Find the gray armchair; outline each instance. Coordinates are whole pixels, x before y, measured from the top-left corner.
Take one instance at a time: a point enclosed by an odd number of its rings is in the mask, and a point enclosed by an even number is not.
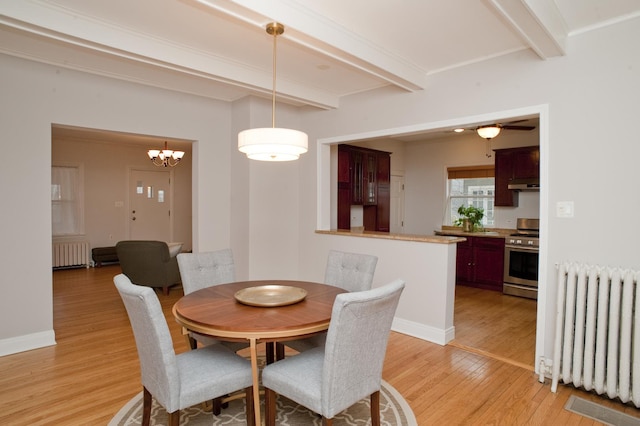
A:
[[[180,410],[210,400],[241,390],[245,390],[247,399],[246,410],[248,424],[254,424],[253,402],[252,371],[250,362],[221,345],[214,345],[176,355],[168,326],[161,306],[155,293],[151,288],[135,285],[122,273],[113,278],[124,304],[132,326],[139,357],[143,390],[143,425],[149,425],[152,397],[168,411],[168,424],[174,426],[179,424]]]
[[[328,255],[325,273],[324,283],[339,287],[351,292],[368,290],[371,289],[378,258],[372,255],[343,252],[334,250],[330,250]],[[302,352],[323,345],[326,337],[326,333],[322,333],[308,338],[289,341],[283,344],[299,352]]]
[[[334,416],[364,398],[370,395],[372,426],[378,426],[380,422],[379,399],[383,366],[389,333],[401,293],[405,285],[402,280],[396,280],[385,286],[366,291],[340,294],[335,300],[325,345],[268,365],[262,371],[262,382],[265,388],[266,425],[275,425],[276,394],[282,395],[323,416],[323,425],[331,426]]]
[[[164,294],[169,294],[169,287],[180,283],[181,279],[176,257],[170,256],[168,244],[161,241],[149,241],[127,240],[116,243],[116,252],[123,272],[134,284],[151,287],[162,287]]]

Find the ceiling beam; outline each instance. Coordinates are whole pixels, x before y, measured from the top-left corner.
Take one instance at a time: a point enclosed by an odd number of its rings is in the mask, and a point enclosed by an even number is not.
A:
[[[403,89],[409,91],[418,91],[427,87],[427,78],[426,71],[390,52],[384,50],[346,28],[314,12],[295,0],[282,0],[275,2],[260,0],[195,0],[233,16],[244,15],[237,6],[246,9],[253,14],[253,23],[263,28],[267,22],[276,21],[285,25],[287,29],[283,37],[326,56],[330,57]],[[255,13],[264,17],[263,22],[255,22]]]
[[[566,55],[566,40],[568,32],[565,22],[553,0],[486,0],[512,27],[523,39],[528,45],[533,50],[543,59]]]
[[[29,0],[22,0],[18,2],[3,2],[0,18],[0,24],[59,42],[126,59],[203,78],[249,90],[258,94],[270,95],[272,91],[272,75],[228,60],[224,57],[216,56],[179,44],[153,37],[75,13],[48,3]],[[333,109],[339,107],[339,98],[334,94],[288,81],[281,84],[278,96],[281,100],[304,104],[326,109]],[[60,66],[70,66],[61,62]]]

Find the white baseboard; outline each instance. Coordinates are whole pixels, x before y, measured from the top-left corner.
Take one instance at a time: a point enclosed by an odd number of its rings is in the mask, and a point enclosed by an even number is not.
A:
[[[441,329],[402,319],[395,317],[393,323],[392,330],[397,332],[415,337],[444,346],[455,337],[455,326],[448,329]]]
[[[48,331],[42,332],[5,339],[0,340],[0,356],[8,355],[26,351],[40,348],[54,345],[56,344],[55,337],[55,333],[52,329]]]

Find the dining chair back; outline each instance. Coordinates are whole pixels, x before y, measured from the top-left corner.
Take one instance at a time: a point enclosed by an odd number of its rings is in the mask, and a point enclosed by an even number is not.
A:
[[[143,392],[143,424],[149,424],[152,396],[169,414],[169,424],[178,425],[180,410],[202,402],[210,400],[244,389],[247,393],[247,400],[252,402],[252,369],[249,361],[237,355],[221,345],[214,345],[176,355],[168,326],[160,303],[154,291],[150,288],[133,284],[126,275],[120,274],[114,277],[114,283],[123,301],[131,323],[139,357]],[[252,403],[247,403],[247,418],[251,423],[253,418]]]
[[[334,416],[367,396],[371,397],[371,417],[373,426],[379,425],[380,420],[379,401],[383,366],[389,334],[398,303],[405,284],[403,280],[396,280],[384,286],[366,291],[339,294],[335,300],[325,345],[265,366],[262,373],[262,382],[265,388],[267,425],[275,425],[275,404],[276,394],[282,395],[323,416],[323,424],[330,425]]]
[[[184,294],[186,295],[201,289],[216,285],[230,283],[235,281],[235,268],[233,256],[231,249],[221,249],[221,250],[197,253],[181,253],[177,255],[177,260],[182,280]],[[249,346],[247,342],[224,342],[209,336],[194,332],[190,332],[186,335],[190,347],[193,349],[197,348],[199,341],[203,346],[220,343],[235,352]],[[219,414],[220,408],[215,400],[214,413]]]
[[[181,253],[177,255],[177,260],[182,279],[183,289],[185,295],[201,289],[215,285],[234,282],[235,280],[235,268],[233,256],[231,249],[223,249],[215,251],[196,253]]]
[[[345,252],[334,250],[330,250],[328,255],[325,273],[324,283],[342,288],[350,292],[367,290],[371,289],[378,258],[372,255]],[[284,342],[285,345],[299,352],[303,352],[310,349],[323,345],[326,337],[326,333],[322,333],[311,337]]]
[[[350,292],[367,290],[371,289],[378,258],[372,255],[345,252],[334,250],[330,250],[328,256],[326,265],[324,282],[344,289]]]

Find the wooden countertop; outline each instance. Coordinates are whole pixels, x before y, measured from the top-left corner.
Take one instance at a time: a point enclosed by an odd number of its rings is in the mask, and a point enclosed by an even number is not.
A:
[[[465,232],[459,227],[447,226],[443,226],[441,230],[434,230],[435,235],[468,237],[476,237],[499,238],[505,238],[517,231],[515,229],[493,228],[488,229],[483,231],[471,232]]]
[[[315,232],[319,234],[323,234],[355,237],[372,238],[396,240],[405,241],[422,242],[440,244],[452,244],[464,241],[467,239],[463,236],[451,235],[425,235],[403,234],[394,234],[382,232],[365,231],[363,232],[353,232],[345,230],[316,230]]]

